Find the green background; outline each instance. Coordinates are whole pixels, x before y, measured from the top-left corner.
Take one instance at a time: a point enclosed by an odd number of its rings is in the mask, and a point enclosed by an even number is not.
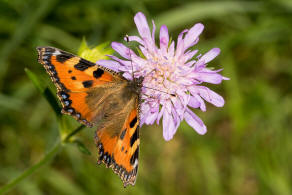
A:
[[[212,89],[222,95],[226,101],[224,108],[217,108],[212,105],[207,104],[207,112],[195,111],[204,121],[208,129],[207,135],[199,135],[183,121],[173,140],[167,142],[162,138],[162,126],[144,126],[141,130],[141,142],[139,162],[139,170],[136,185],[124,189],[120,180],[112,171],[96,164],[97,155],[93,137],[95,129],[85,129],[74,137],[75,143],[62,143],[55,151],[56,155],[48,156],[51,162],[34,168],[35,172],[28,177],[24,177],[14,188],[8,187],[8,194],[26,194],[30,195],[51,194],[77,195],[90,194],[257,194],[292,194],[292,119],[292,0],[244,1],[217,1],[163,0],[159,1],[149,0],[105,0],[77,1],[62,0],[0,0],[0,160],[0,188],[38,162],[53,148],[60,138],[59,127],[61,126],[49,104],[25,73],[24,68],[28,68],[43,79],[40,85],[45,86],[50,85],[51,89],[55,90],[43,68],[37,61],[36,46],[54,46],[76,54],[84,36],[91,47],[107,41],[121,41],[125,34],[137,34],[132,17],[140,10],[147,16],[149,23],[153,18],[158,29],[162,24],[166,24],[172,37],[176,38],[179,32],[200,21],[206,26],[197,47],[202,54],[214,47],[221,47],[221,54],[209,64],[210,67],[223,68],[222,74],[232,79],[218,86],[207,85]],[[79,126],[73,119],[66,117],[69,123],[71,130]],[[91,155],[83,148],[81,142],[90,151]]]

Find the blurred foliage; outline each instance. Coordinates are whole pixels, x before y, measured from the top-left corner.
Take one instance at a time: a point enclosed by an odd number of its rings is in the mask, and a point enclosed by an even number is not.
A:
[[[0,186],[4,185],[21,174],[28,168],[43,162],[44,154],[57,150],[60,138],[58,122],[50,105],[39,90],[43,89],[50,94],[55,93],[55,89],[41,65],[37,63],[36,47],[48,45],[60,48],[77,54],[84,36],[91,47],[109,41],[121,41],[125,34],[137,34],[132,16],[139,11],[144,12],[149,20],[153,18],[158,28],[162,24],[167,24],[173,38],[183,29],[191,27],[194,23],[201,22],[206,26],[197,46],[202,54],[214,47],[220,47],[223,51],[210,66],[223,69],[223,74],[232,79],[219,86],[208,86],[225,97],[226,103],[225,108],[217,108],[208,104],[207,112],[195,112],[205,121],[209,132],[203,136],[196,134],[186,123],[182,124],[173,140],[166,142],[162,139],[162,126],[143,126],[141,133],[141,148],[139,160],[139,173],[135,187],[123,188],[120,179],[111,171],[102,166],[96,166],[97,150],[93,141],[94,129],[84,129],[71,140],[74,144],[66,144],[50,164],[45,165],[34,174],[24,180],[7,194],[27,194],[31,195],[50,194],[68,194],[72,195],[93,194],[259,194],[292,194],[292,131],[292,60],[291,56],[292,46],[292,0],[233,1],[145,0],[136,1],[132,0],[121,1],[115,0],[60,1],[56,0],[0,0],[0,158]],[[71,131],[79,127],[78,123],[69,117],[61,117],[68,123],[66,129]],[[36,88],[27,75],[35,75],[42,80]]]

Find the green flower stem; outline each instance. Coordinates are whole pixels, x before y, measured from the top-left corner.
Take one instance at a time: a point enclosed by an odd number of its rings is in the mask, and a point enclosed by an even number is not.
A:
[[[70,138],[72,137],[79,132],[85,128],[85,127],[86,126],[82,125],[80,126],[74,130],[65,137],[63,141],[64,143],[69,142]]]
[[[36,164],[32,166],[26,170],[21,174],[17,177],[13,179],[8,183],[0,188],[0,194],[7,192],[13,188],[19,183],[23,180],[25,179],[43,166],[45,165],[56,156],[56,154],[60,152],[64,145],[64,143],[67,143],[70,139],[73,136],[82,130],[86,126],[82,125],[81,125],[66,136],[65,137],[63,141],[58,140],[57,142],[51,150],[44,156],[42,160],[41,160]]]
[[[44,156],[42,160],[41,160],[36,164],[26,170],[21,174],[17,177],[13,179],[8,183],[2,187],[0,189],[0,194],[7,192],[13,188],[19,183],[26,178],[31,175],[36,171],[46,164],[52,159],[53,159],[58,152],[59,152],[62,147],[62,144],[59,140],[50,151]]]

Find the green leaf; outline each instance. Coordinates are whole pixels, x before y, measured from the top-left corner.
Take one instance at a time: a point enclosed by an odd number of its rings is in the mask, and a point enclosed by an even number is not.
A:
[[[74,140],[73,143],[76,144],[76,145],[80,152],[87,155],[91,155],[91,153],[82,142],[78,140]]]
[[[65,135],[65,137],[62,136],[63,143],[64,142],[72,142],[71,139],[73,139],[73,136],[85,128],[85,126],[84,125],[80,125],[80,126],[76,128],[76,129]]]
[[[39,91],[46,99],[52,108],[55,112],[55,114],[59,117],[61,114],[61,106],[60,106],[56,97],[49,88],[44,85],[43,83],[45,83],[42,79],[27,68],[25,68],[25,71],[27,75],[33,83],[34,85]]]
[[[108,59],[110,58],[105,55],[109,55],[113,54],[114,50],[109,47],[109,43],[107,42],[101,44],[91,49],[88,46],[85,39],[83,38],[82,42],[79,49],[78,54],[81,57],[94,63],[96,63],[96,61],[104,59]]]
[[[78,51],[78,55],[81,55],[85,50],[89,49],[89,48],[86,41],[85,37],[83,37],[82,40],[81,44]]]
[[[44,83],[43,85],[44,81],[43,80],[27,68],[23,69],[25,70],[25,72],[30,79],[33,83],[36,88],[37,88],[42,94],[45,88]]]

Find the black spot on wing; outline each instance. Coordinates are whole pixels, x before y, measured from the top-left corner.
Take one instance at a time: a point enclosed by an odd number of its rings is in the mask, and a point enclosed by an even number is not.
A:
[[[48,53],[52,53],[56,51],[56,49],[51,47],[45,47],[45,52]],[[40,50],[43,48],[41,47],[39,47],[36,49]]]
[[[63,54],[57,54],[56,56],[56,60],[61,63],[63,63],[74,56],[71,55],[66,53],[61,53]]]
[[[93,76],[97,79],[101,77],[104,73],[105,72],[101,69],[99,68],[93,72]]]
[[[90,67],[95,66],[95,64],[86,60],[85,60],[81,58],[77,64],[73,66],[75,67],[74,68],[78,70],[83,71],[89,68]]]
[[[122,141],[124,137],[126,132],[126,130],[127,129],[123,130],[120,136],[120,138]]]
[[[139,151],[139,147],[137,147],[134,153],[131,157],[130,162],[132,166],[134,164],[136,159],[138,159]]]
[[[130,142],[131,148],[135,142],[139,137],[139,128],[138,125],[134,133],[131,137],[130,140]]]
[[[130,123],[130,128],[133,128],[137,122],[137,115]]]
[[[71,77],[72,80],[76,80],[76,77],[74,76]]]
[[[83,86],[86,88],[90,88],[93,84],[93,80],[90,80],[82,82]]]

